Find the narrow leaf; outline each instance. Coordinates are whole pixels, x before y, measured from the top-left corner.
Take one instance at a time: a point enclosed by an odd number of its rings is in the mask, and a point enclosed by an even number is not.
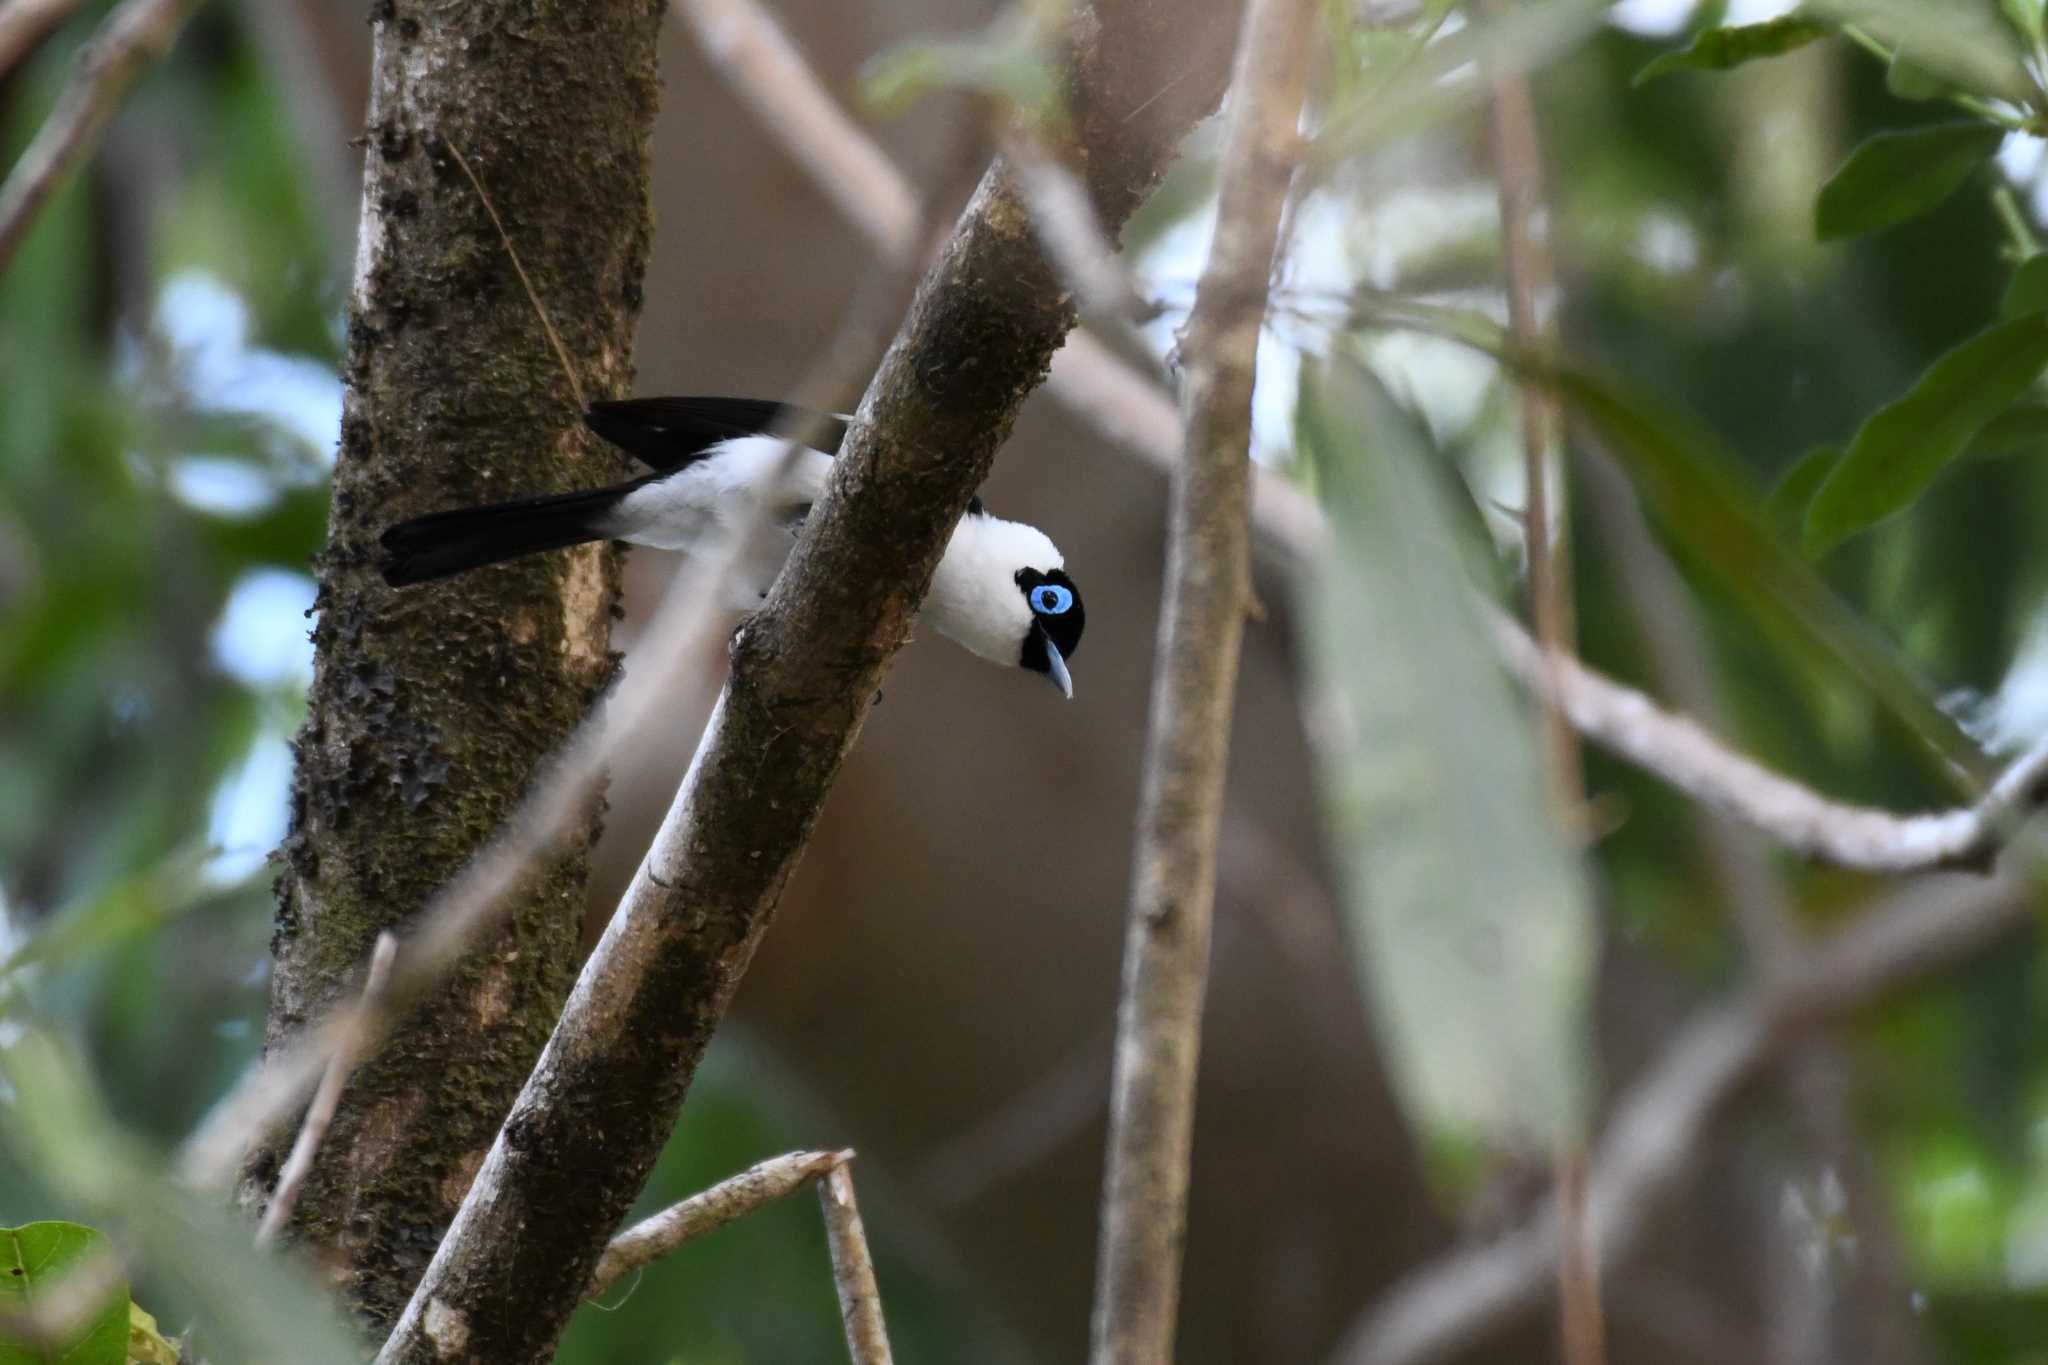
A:
[[[2026,452],[2048,445],[2048,401],[2020,401],[1987,424],[1978,434],[1973,446],[1973,453],[1984,456],[2000,456]]]
[[[1578,860],[1564,845],[1549,809],[1531,719],[1501,671],[1457,543],[1456,522],[1417,427],[1360,366],[1339,357],[1305,373],[1298,430],[1321,481],[1333,529],[1334,550],[1310,585],[1303,623],[1317,691],[1319,768],[1343,855],[1346,904],[1367,994],[1383,1022],[1403,1098],[1420,1125],[1437,1138],[1541,1152],[1580,1133],[1584,1118],[1588,985],[1593,938],[1589,895]]]
[[[1996,126],[1974,122],[1958,122],[1902,132],[1879,133],[1861,144],[1820,191],[1816,208],[1816,229],[1821,240],[1835,240],[1882,230],[1927,212],[1954,193],[2000,146],[2005,132]]]
[[[1784,474],[1768,495],[1765,505],[1766,520],[1791,544],[1798,541],[1808,507],[1814,494],[1832,471],[1843,452],[1839,446],[1822,446],[1806,452]]]
[[[1933,692],[1884,637],[1841,599],[1795,549],[1770,531],[1762,514],[1762,499],[1722,440],[1680,411],[1550,353],[1512,346],[1500,325],[1478,313],[1408,300],[1372,300],[1357,309],[1361,324],[1419,330],[1453,339],[1494,357],[1523,383],[1546,389],[1571,408],[1598,442],[1624,466],[1641,498],[1679,551],[1738,600],[1793,666],[1805,671],[1823,663],[1865,690],[1924,744],[1932,773],[1971,797],[1981,792],[1996,772],[1982,749],[1935,700]]]
[[[2037,253],[2021,263],[2010,281],[2001,301],[2001,316],[2011,319],[2048,311],[2048,253]]]
[[[98,1231],[72,1222],[44,1221],[0,1230],[0,1306],[18,1314],[34,1312],[75,1291],[67,1282],[77,1272],[93,1273],[91,1266],[113,1253],[106,1237]],[[0,1336],[0,1365],[125,1365],[130,1303],[125,1280],[116,1277],[103,1299],[59,1340],[32,1343]]]
[[[1797,647],[1790,656],[1803,667],[1817,654],[1850,675],[1926,745],[1939,775],[1967,774],[1966,794],[1988,780],[1992,769],[1980,748],[1936,702],[1931,691],[1878,632],[1838,597],[1797,552],[1769,530],[1760,512],[1761,499],[1747,486],[1732,455],[1711,435],[1681,416],[1592,374],[1561,366],[1533,367],[1591,426],[1630,473],[1637,490],[1682,551],[1714,577],[1783,642]]]
[[[1830,34],[1829,25],[1797,13],[1762,23],[1705,30],[1694,37],[1688,48],[1660,55],[1637,72],[1632,82],[1637,88],[1677,70],[1725,70],[1753,61],[1785,54]]]
[[[1883,408],[1865,422],[1842,459],[1813,498],[1806,517],[1804,543],[1809,555],[1821,555],[1848,537],[1911,506],[1950,462],[1962,453],[1984,427],[2013,404],[2048,366],[2048,315],[2035,314],[1994,326],[1942,356],[1906,395]]]

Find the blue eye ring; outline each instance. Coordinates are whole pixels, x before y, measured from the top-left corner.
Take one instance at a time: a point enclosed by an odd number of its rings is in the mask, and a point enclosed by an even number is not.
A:
[[[1042,584],[1030,590],[1029,601],[1034,611],[1042,615],[1059,615],[1068,611],[1073,605],[1073,594],[1069,589],[1055,584]]]

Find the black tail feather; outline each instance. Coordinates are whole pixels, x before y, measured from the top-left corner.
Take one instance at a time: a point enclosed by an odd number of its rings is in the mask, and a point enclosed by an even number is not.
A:
[[[523,499],[503,503],[437,512],[388,527],[379,540],[387,555],[381,567],[386,582],[395,587],[425,582],[520,556],[608,538],[604,522],[621,497],[648,480],[642,480],[626,486]]]
[[[767,434],[782,426],[793,427],[811,423],[815,414],[770,400],[716,397],[659,397],[595,402],[584,411],[584,421],[593,432],[656,469],[670,470],[689,464],[717,444],[730,439]],[[835,417],[825,422],[810,444],[835,455],[844,437],[844,420]]]

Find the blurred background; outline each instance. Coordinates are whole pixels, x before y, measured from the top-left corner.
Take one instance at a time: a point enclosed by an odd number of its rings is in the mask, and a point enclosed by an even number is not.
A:
[[[311,656],[305,633],[340,408],[341,305],[351,256],[370,29],[353,0],[206,3],[0,280],[0,1034],[31,1017],[76,1042],[114,1123],[159,1150],[186,1133],[261,1042],[271,905],[266,854],[277,841]],[[999,463],[989,503],[1049,529],[1089,593],[1074,704],[950,649],[912,644],[866,730],[645,1199],[653,1208],[787,1148],[853,1145],[898,1356],[909,1361],[1066,1361],[1084,1352],[1120,946],[1163,546],[1165,478],[1038,396]],[[1199,1107],[1181,1353],[1188,1362],[1321,1361],[1401,1274],[1521,1219],[1545,1170],[1489,1139],[1488,1107],[1429,1070],[1432,1039],[1565,1038],[1559,1094],[1594,1122],[1691,1012],[1742,982],[1747,956],[1716,840],[1693,807],[1636,770],[1588,756],[1594,854],[1559,880],[1554,960],[1516,938],[1495,984],[1435,989],[1441,1028],[1405,1009],[1382,969],[1430,919],[1375,917],[1359,858],[1402,853],[1400,831],[1360,834],[1347,792],[1375,777],[1326,704],[1332,657],[1357,675],[1455,661],[1329,608],[1330,586],[1268,547],[1237,709]],[[1815,240],[1814,194],[1866,135],[1960,118],[1839,37],[1727,73],[1633,78],[1703,26],[1770,20],[1786,5],[1629,0],[1606,8],[1531,3],[1513,51],[1529,63],[1567,350],[1726,440],[1736,484],[1759,494],[1987,323],[2043,212],[2043,143],[2022,132],[1933,213],[1848,243]],[[2031,933],[1861,1015],[1799,1066],[1746,1090],[1607,1292],[1617,1360],[2048,1359],[2048,975]],[[1460,5],[1360,0],[1328,6],[1325,109],[1399,110],[1320,143],[1262,354],[1256,438],[1261,457],[1340,509],[1361,433],[1326,402],[1324,363],[1362,367],[1382,400],[1373,434],[1458,475],[1485,571],[1515,581],[1524,490],[1517,391],[1493,361],[1448,339],[1358,325],[1358,290],[1504,314],[1500,217],[1483,82],[1468,63],[1432,74],[1404,104],[1372,106],[1429,47],[1481,31]],[[657,235],[640,334],[639,392],[778,395],[876,259],[672,23],[654,160]],[[1679,518],[1677,579],[1629,515],[1594,516],[1604,464],[1574,504],[1574,586],[1584,653],[1600,666],[1670,697],[1644,622],[1686,633],[1722,726],[1744,749],[1832,794],[1907,811],[1960,799],[1873,694],[1757,611],[1740,563],[1707,564]],[[2047,469],[2037,442],[1957,462],[1918,505],[1822,561],[1820,571],[1986,746],[2010,750],[2048,729]],[[689,1246],[575,1321],[563,1361],[776,1362],[841,1358],[837,1317],[816,1210],[800,1198]],[[998,6],[856,0],[777,11],[828,87],[859,110],[863,65],[906,40],[970,33]],[[1167,306],[1145,335],[1163,357],[1192,297],[1215,205],[1210,127],[1126,238],[1139,289]],[[592,927],[614,904],[685,765],[723,663],[721,651],[614,780]],[[39,126],[105,5],[88,2],[0,81],[0,139],[11,162]],[[1871,903],[1878,882],[1770,857],[1753,860],[1795,920],[1818,933]],[[943,91],[872,131],[923,186],[964,107]],[[0,1144],[0,1224],[74,1215],[35,1166]],[[1553,1333],[1538,1312],[1473,1348],[1470,1359],[1540,1359]],[[668,566],[645,550],[629,560],[629,612],[646,610]],[[1900,1319],[1879,1354],[1844,1354],[1845,1320]],[[1643,611],[1644,583],[1681,583],[1689,612]],[[1845,1125],[1817,1134],[1802,1085]]]

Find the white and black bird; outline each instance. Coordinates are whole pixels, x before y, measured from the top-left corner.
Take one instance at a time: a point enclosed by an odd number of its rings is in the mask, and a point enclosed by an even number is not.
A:
[[[726,577],[725,605],[744,611],[759,606],[780,570],[846,433],[844,419],[812,420],[818,447],[802,447],[788,460],[780,430],[795,430],[806,414],[769,400],[678,396],[593,403],[583,416],[591,430],[654,469],[654,473],[611,487],[438,512],[399,523],[382,533],[384,578],[395,587],[425,582],[524,555],[602,539],[688,553],[702,553],[728,533],[747,534]],[[1073,687],[1067,664],[1078,647],[1085,620],[1081,597],[1051,539],[1034,527],[993,516],[976,497],[956,527],[935,572],[922,614],[934,629],[985,659],[1043,674],[1070,698]]]

